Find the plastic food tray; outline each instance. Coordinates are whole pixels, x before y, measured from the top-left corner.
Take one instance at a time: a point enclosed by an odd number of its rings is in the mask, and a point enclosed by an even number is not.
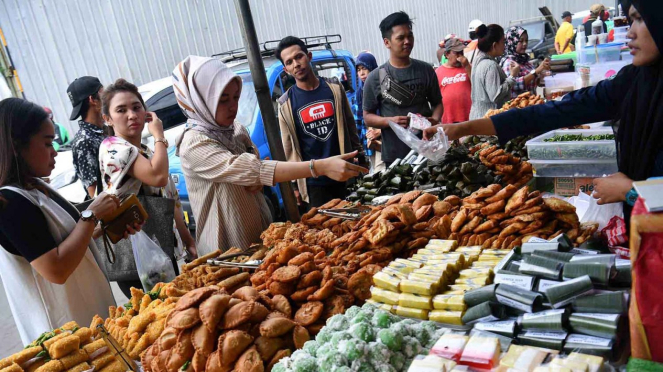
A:
[[[614,140],[588,141],[545,142],[545,140],[558,135],[576,135],[580,134],[585,137],[595,135],[613,134],[612,128],[602,128],[600,129],[555,130],[541,135],[526,142],[529,159],[534,160],[610,160],[615,161],[616,157],[616,145]]]
[[[603,177],[618,172],[618,168],[616,159],[610,160],[529,160],[533,168],[534,177]]]

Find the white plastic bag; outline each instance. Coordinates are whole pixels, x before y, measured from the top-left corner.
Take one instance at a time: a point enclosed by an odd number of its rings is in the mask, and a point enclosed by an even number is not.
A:
[[[613,203],[601,205],[597,204],[598,199],[583,192],[581,192],[576,196],[571,198],[570,201],[576,208],[581,223],[588,222],[599,222],[598,232],[602,230],[615,215],[623,218],[623,207],[622,203]]]
[[[440,161],[442,159],[449,147],[448,139],[443,130],[440,127],[434,137],[430,141],[420,139],[410,131],[393,122],[389,121],[389,125],[390,127],[398,137],[398,138],[419,154],[434,162]]]
[[[157,283],[162,282],[167,283],[171,281],[176,277],[172,262],[168,256],[164,252],[143,230],[130,237],[134,256],[139,277],[145,292],[149,292]]]
[[[422,116],[419,114],[408,113],[408,115],[407,115],[410,119],[410,124],[409,126],[410,130],[420,130],[422,131],[432,126],[430,122],[427,118]]]

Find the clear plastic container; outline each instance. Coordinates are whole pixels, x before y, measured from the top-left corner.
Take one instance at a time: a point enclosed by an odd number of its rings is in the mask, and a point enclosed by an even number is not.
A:
[[[626,44],[631,40],[625,37],[627,36],[624,34],[622,35],[615,35],[613,42],[613,43]]]
[[[618,35],[622,35],[620,34],[626,35],[629,29],[629,26],[624,26],[620,27],[614,27],[614,33],[615,37]]]
[[[602,44],[595,47],[593,46],[585,47],[583,50],[583,58],[579,59],[579,63],[584,64],[589,64],[602,63],[616,61],[620,61],[620,54],[623,43],[608,43],[606,44]],[[598,52],[598,60],[596,55]]]
[[[533,168],[534,177],[602,177],[618,172],[618,168],[616,159],[614,160],[529,160]]]
[[[599,61],[600,63],[604,62],[619,61],[620,59],[620,54],[622,45],[619,43],[610,43],[608,44],[602,44],[597,47]]]
[[[526,145],[529,159],[536,160],[586,160],[590,161],[601,160],[610,160],[615,161],[616,157],[616,146],[614,140],[586,141],[545,142],[545,140],[558,135],[581,135],[584,137],[596,135],[614,134],[611,128],[603,129],[553,130],[527,141]]]

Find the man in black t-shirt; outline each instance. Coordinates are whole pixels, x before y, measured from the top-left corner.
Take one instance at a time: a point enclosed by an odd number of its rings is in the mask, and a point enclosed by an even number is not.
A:
[[[364,120],[369,127],[382,129],[382,159],[388,167],[396,159],[405,157],[411,149],[398,138],[387,123],[391,121],[406,128],[410,125],[407,113],[419,114],[427,118],[433,126],[439,123],[443,113],[442,99],[435,72],[431,65],[424,62],[410,58],[414,43],[414,36],[412,30],[412,21],[405,12],[397,12],[386,17],[380,24],[384,45],[389,49],[390,57],[388,62],[371,72],[364,85],[363,104]],[[396,93],[395,90],[409,91],[409,95]],[[391,84],[383,84],[387,78],[391,80]]]
[[[302,200],[314,207],[322,205],[332,199],[345,197],[345,183],[335,181],[327,177],[317,177],[313,161],[358,150],[361,166],[366,164],[362,146],[358,137],[351,108],[342,85],[336,80],[317,77],[310,62],[312,57],[303,41],[295,37],[289,36],[280,41],[275,53],[277,58],[283,63],[285,71],[295,78],[296,85],[291,87],[279,100],[279,121],[285,153],[288,161],[312,161],[312,178],[305,180],[298,180],[298,190]]]

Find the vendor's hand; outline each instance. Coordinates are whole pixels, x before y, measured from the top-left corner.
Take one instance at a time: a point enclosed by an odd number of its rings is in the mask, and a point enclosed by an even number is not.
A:
[[[245,190],[251,194],[256,194],[262,191],[263,187],[262,185],[257,185],[253,186],[245,186]]]
[[[93,212],[95,217],[100,220],[105,219],[114,213],[120,205],[120,199],[115,195],[104,192],[100,193],[89,206],[88,209]]]
[[[425,130],[423,134],[424,139],[429,140],[433,138],[437,132],[437,128],[442,128],[449,141],[457,140],[466,135],[464,131],[466,124],[464,123],[457,123],[455,124],[442,124],[430,127]]]
[[[433,117],[428,117],[426,118],[431,124],[431,126],[433,126],[437,125],[441,123],[440,120],[437,119]]]
[[[602,178],[597,178],[593,180],[594,189],[593,194],[594,198],[598,199],[597,204],[601,205],[611,203],[626,201],[626,195],[632,188],[633,181],[621,172]]]
[[[142,230],[144,223],[139,223],[137,222],[132,225],[134,226],[128,225],[126,225],[126,230],[124,235],[124,239],[127,239],[130,235],[134,235],[138,232]]]
[[[390,117],[389,120],[405,128],[407,128],[409,125],[410,118],[407,116],[397,116],[393,117]]]
[[[537,74],[541,74],[544,71],[550,70],[550,61],[547,57],[544,61],[542,61],[536,69],[537,70],[535,70]]]
[[[350,153],[314,161],[314,169],[317,174],[325,176],[341,182],[357,176],[361,173],[368,173],[368,169],[352,163],[353,160],[359,152],[355,151]]]
[[[461,55],[457,57],[457,61],[461,63],[462,67],[466,67],[469,66],[469,62],[467,58],[463,55]]]
[[[521,68],[519,64],[515,62],[512,61],[511,64],[510,68],[510,72],[511,76],[515,78],[518,77]]]

